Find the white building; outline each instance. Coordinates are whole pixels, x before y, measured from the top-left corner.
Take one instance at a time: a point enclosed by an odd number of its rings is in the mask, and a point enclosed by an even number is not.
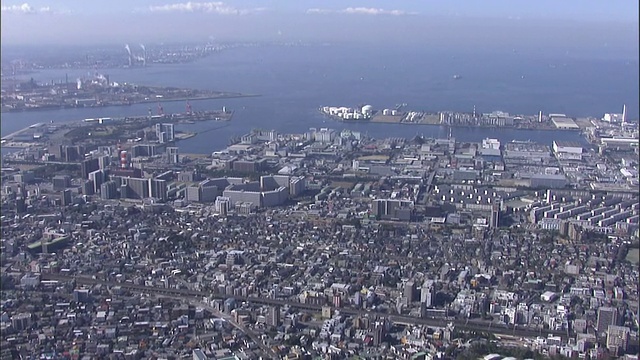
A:
[[[497,139],[485,138],[487,139],[483,139],[482,144],[482,148],[485,149],[500,149],[500,147],[501,145],[499,140]]]
[[[553,140],[553,151],[555,155],[558,159],[567,160],[582,160],[583,147],[577,142],[571,142],[557,141]]]
[[[607,113],[603,116],[602,120],[606,122],[613,123],[617,123],[622,122],[623,116],[623,114],[615,113]]]

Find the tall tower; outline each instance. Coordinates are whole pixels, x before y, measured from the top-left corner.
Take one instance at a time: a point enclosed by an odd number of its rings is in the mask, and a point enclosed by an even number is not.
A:
[[[499,204],[495,203],[492,206],[492,208],[490,218],[490,227],[493,228],[498,228],[500,223],[500,208]]]
[[[624,128],[626,124],[626,104],[623,104],[623,109],[622,116],[621,127]]]

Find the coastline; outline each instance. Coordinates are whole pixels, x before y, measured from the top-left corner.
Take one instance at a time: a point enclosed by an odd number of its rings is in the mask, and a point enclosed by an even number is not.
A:
[[[505,129],[521,130],[544,131],[555,131],[578,132],[584,131],[584,127],[580,127],[577,129],[566,129],[547,126],[542,127],[528,126],[524,127],[520,126],[499,126],[488,124],[479,124],[475,125],[461,124],[449,124],[426,122],[410,122],[399,120],[375,120],[377,116],[369,117],[371,118],[351,119],[345,119],[342,117],[330,114],[319,108],[319,111],[321,115],[339,123],[348,124],[382,124],[391,125],[424,126],[433,126],[453,128],[462,128],[473,129],[477,128],[488,129]],[[401,118],[398,116],[394,118]]]
[[[554,131],[577,132],[583,131],[585,129],[565,129],[545,127],[538,128],[532,127],[522,127],[506,126],[502,127],[498,126],[478,125],[470,126],[472,125],[452,124],[441,124],[406,122],[387,122],[364,120],[347,120],[347,121],[329,116],[332,120],[340,123],[349,124],[351,123],[356,124],[397,125],[414,126],[432,126],[458,128],[475,129],[473,128],[508,130],[520,130],[543,131]]]
[[[158,103],[164,103],[186,101],[213,100],[222,99],[231,99],[240,98],[259,97],[263,95],[257,94],[233,94],[231,95],[211,96],[176,98],[163,98],[144,100],[123,104],[109,104],[94,106],[79,107],[71,105],[51,105],[39,107],[15,109],[5,108],[0,109],[0,113],[11,113],[30,112],[45,111],[69,109],[96,108],[123,107],[139,104]]]

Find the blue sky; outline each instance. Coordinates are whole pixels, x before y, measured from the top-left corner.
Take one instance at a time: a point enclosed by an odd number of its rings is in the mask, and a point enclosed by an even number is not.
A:
[[[334,0],[228,0],[223,2],[215,1],[236,9],[264,8],[266,10],[278,12],[303,13],[308,9],[316,8],[336,11],[348,8],[369,8],[401,11],[426,15],[437,15],[441,16],[457,14],[463,16],[491,17],[518,16],[522,18],[561,18],[582,20],[638,22],[638,2],[633,0],[522,0],[447,0],[404,0],[384,1],[378,0],[356,1]],[[187,3],[190,1],[135,0],[88,1],[80,0],[30,0],[28,1],[1,1],[3,8],[27,4],[34,9],[48,8],[52,11],[71,12],[80,14],[125,13],[147,9],[153,6],[161,6],[169,4]],[[191,1],[191,3],[207,3],[207,1]]]
[[[551,24],[564,32],[569,31],[567,41],[580,40],[579,29],[587,31],[584,36],[602,37],[602,41],[632,41],[637,38],[638,2],[634,0],[398,0],[391,1],[371,0],[364,1],[338,0],[228,0],[224,1],[136,0],[87,1],[83,0],[36,0],[8,1],[2,0],[2,43],[63,43],[121,41],[132,37],[144,41],[213,38],[235,40],[264,40],[282,37],[289,39],[334,40],[344,38],[346,32],[354,39],[388,39],[405,38],[410,34],[439,31],[450,37],[480,36],[486,29],[475,25],[479,22],[488,22],[487,27],[499,27],[503,30],[489,30],[483,38],[503,36],[502,31],[513,28],[525,36],[542,25]],[[343,27],[343,31],[336,31],[334,27]]]

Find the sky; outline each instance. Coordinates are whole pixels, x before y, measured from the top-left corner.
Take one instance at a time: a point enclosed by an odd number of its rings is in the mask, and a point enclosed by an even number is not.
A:
[[[366,0],[227,0],[223,1],[137,0],[86,1],[82,0],[40,0],[16,1],[2,0],[1,39],[3,45],[18,44],[30,45],[47,44],[94,44],[98,43],[200,41],[212,40],[229,41],[253,41],[272,40],[295,41],[353,41],[461,44],[468,43],[508,46],[518,42],[566,44],[577,45],[595,43],[613,49],[638,51],[638,2],[634,0],[466,0]]]

